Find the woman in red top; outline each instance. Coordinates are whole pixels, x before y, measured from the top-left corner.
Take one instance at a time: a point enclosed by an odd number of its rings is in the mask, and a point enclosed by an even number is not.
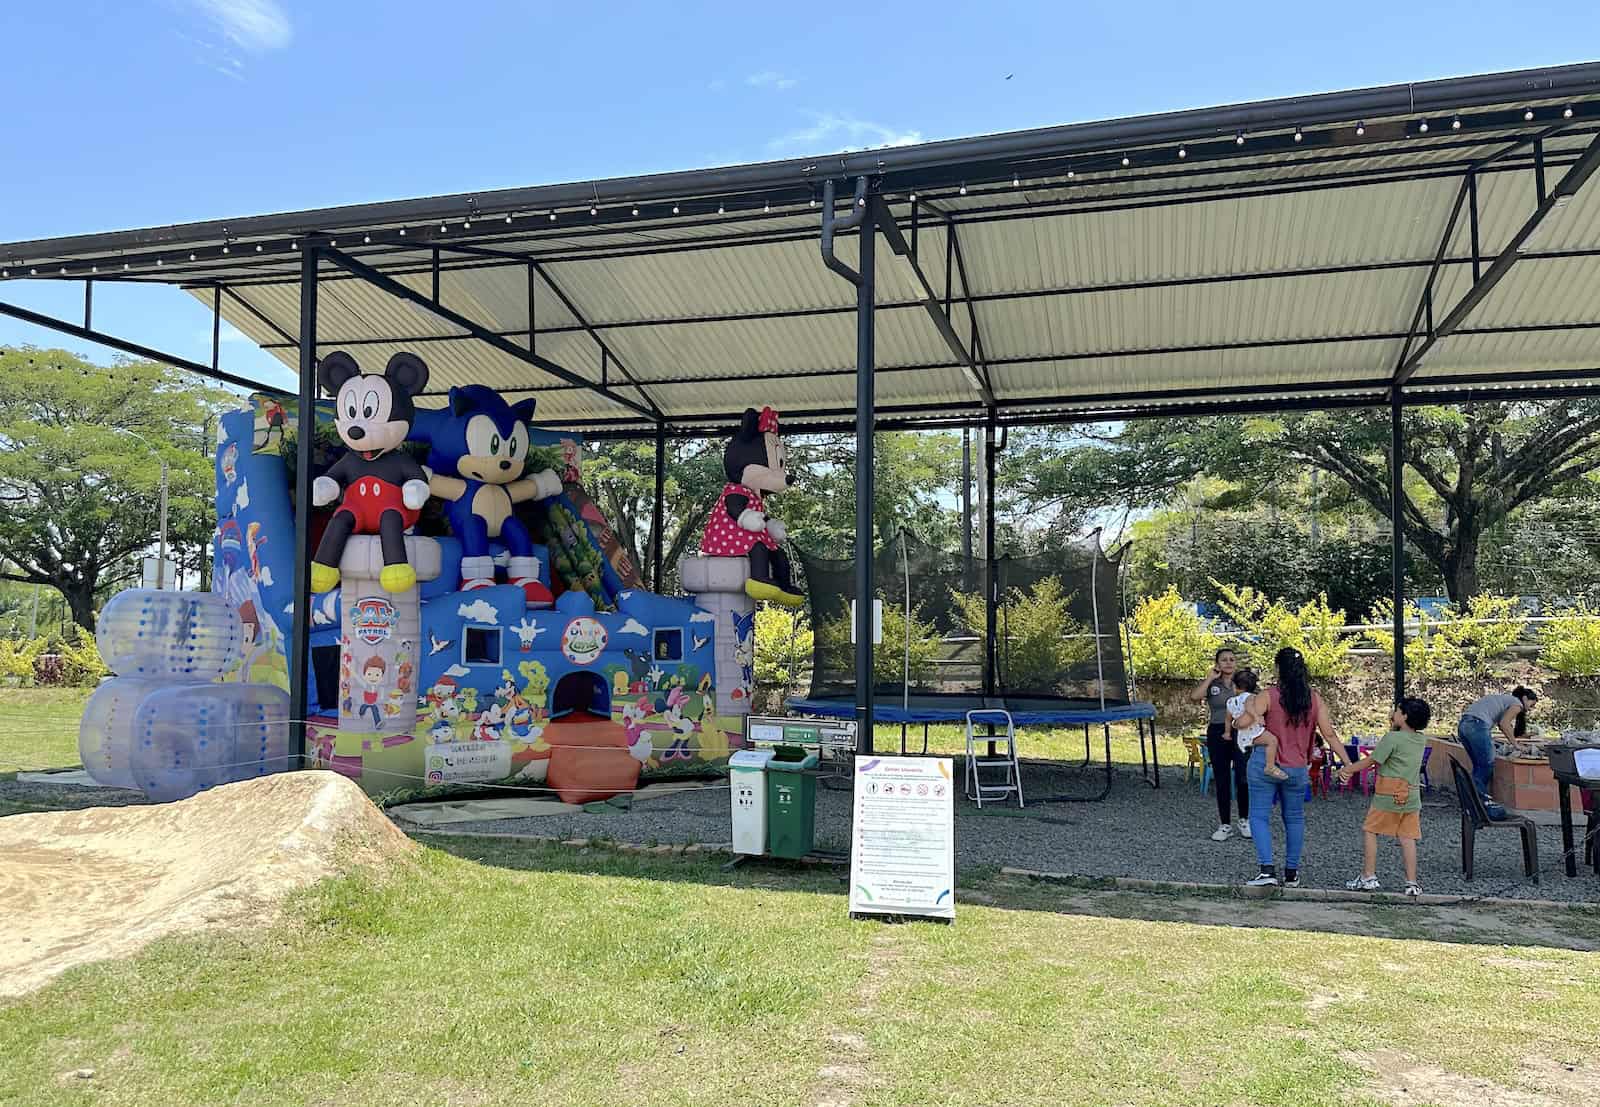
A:
[[[1286,852],[1283,886],[1299,887],[1299,868],[1305,832],[1304,803],[1314,735],[1320,732],[1331,754],[1337,758],[1343,748],[1323,699],[1311,688],[1305,659],[1298,649],[1283,648],[1274,658],[1278,684],[1252,697],[1245,709],[1250,720],[1259,719],[1278,740],[1278,766],[1288,774],[1285,780],[1275,780],[1265,775],[1265,748],[1257,745],[1251,752],[1247,772],[1251,829],[1259,866],[1259,874],[1247,883],[1251,886],[1277,886],[1270,818],[1274,798],[1280,805],[1285,834]],[[1235,724],[1243,729],[1247,724],[1243,715]]]

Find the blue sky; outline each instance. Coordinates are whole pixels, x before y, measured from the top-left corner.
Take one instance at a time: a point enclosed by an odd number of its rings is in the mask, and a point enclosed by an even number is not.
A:
[[[709,166],[1395,82],[1579,61],[1600,42],[1600,8],[1571,4],[1425,0],[1323,3],[882,3],[853,6],[657,3],[567,4],[401,0],[14,0],[0,5],[0,103],[6,104],[7,172],[0,174],[0,241],[442,193]],[[170,289],[100,289],[95,296],[97,326],[199,360],[209,360],[210,313],[186,295]],[[0,297],[69,318],[81,316],[81,289],[33,282],[0,285]],[[289,376],[236,333],[223,345],[225,368],[279,382]],[[0,343],[63,344],[57,335],[0,318]]]

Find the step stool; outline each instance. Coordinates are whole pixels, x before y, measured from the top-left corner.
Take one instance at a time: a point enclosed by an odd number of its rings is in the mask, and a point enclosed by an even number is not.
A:
[[[1014,792],[1020,809],[1024,806],[1013,719],[1008,710],[993,708],[968,711],[966,715],[966,752],[965,791],[968,798],[974,800],[980,809],[985,800],[1003,801]],[[1005,727],[1004,735],[976,735],[974,723],[981,720],[989,724],[1003,720]],[[982,779],[983,769],[1003,769],[1003,783],[985,784]],[[992,743],[995,747],[994,755],[989,754],[987,748]],[[979,742],[986,748],[979,753]],[[1003,742],[1004,753],[1000,748]]]

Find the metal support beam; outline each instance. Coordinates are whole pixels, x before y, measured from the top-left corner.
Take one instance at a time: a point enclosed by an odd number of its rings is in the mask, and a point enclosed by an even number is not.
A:
[[[1437,342],[1458,330],[1471,313],[1506,275],[1551,216],[1564,208],[1600,166],[1600,135],[1596,135],[1584,152],[1506,245],[1490,266],[1432,332],[1409,356],[1402,359],[1393,377],[1393,384],[1397,389],[1411,378],[1421,361]]]
[[[310,239],[303,244],[300,288],[299,401],[296,417],[295,550],[292,635],[288,674],[291,695],[289,769],[302,768],[306,747],[306,727],[309,714],[309,643],[313,613],[311,603],[311,530],[315,411],[317,379],[318,270],[322,248]]]
[[[663,417],[662,410],[653,398],[579,309],[577,305],[555,281],[546,267],[536,262],[529,262],[530,275],[535,274],[544,281],[573,318],[601,350],[603,379],[609,365],[614,364],[627,382],[640,396],[658,421]],[[530,334],[532,325],[533,289],[529,288]]]
[[[220,369],[220,345],[221,337],[220,332],[222,320],[221,309],[222,290],[220,284],[213,289],[212,361],[212,368],[214,372]]]
[[[653,506],[650,555],[652,568],[650,577],[652,590],[660,593],[663,585],[664,527],[664,501],[666,470],[666,427],[663,422],[656,425],[654,465],[654,501]]]
[[[1390,402],[1391,423],[1390,477],[1393,627],[1395,639],[1394,670],[1395,702],[1404,697],[1406,685],[1405,660],[1405,562],[1403,520],[1404,484],[1403,479],[1404,465],[1403,409],[1400,395],[1397,389]]]
[[[231,287],[223,286],[223,292],[255,318],[282,338],[287,348],[298,348],[298,337],[291,334],[252,303]],[[263,349],[273,349],[277,344],[260,344]]]
[[[968,381],[986,406],[993,406],[995,399],[986,368],[981,368],[958,334],[930,279],[918,263],[910,245],[901,233],[891,213],[881,197],[873,196],[871,202],[873,219],[881,229],[893,253],[905,259],[923,293],[921,303],[940,336],[957,360]],[[953,241],[954,227],[947,227],[947,234]]]
[[[1000,599],[996,551],[996,480],[998,445],[997,438],[997,412],[991,407],[984,427],[984,541],[986,609],[984,676],[984,691],[986,696],[995,696],[998,685],[998,611]]]
[[[210,366],[152,348],[8,303],[0,301],[0,314],[126,353],[136,357],[159,362],[227,384],[253,391],[276,395],[288,395],[285,389],[215,369]]]
[[[1468,174],[1470,226],[1470,245],[1473,282],[1479,280],[1481,276],[1480,217],[1478,198],[1477,174],[1474,170]]]
[[[84,317],[83,328],[92,329],[93,280],[84,280]]]
[[[1406,361],[1420,324],[1426,319],[1426,330],[1421,333],[1433,334],[1432,307],[1432,295],[1434,283],[1446,257],[1461,213],[1468,197],[1473,191],[1473,176],[1469,173],[1463,180],[1457,193],[1433,259],[1425,278],[1421,295],[1411,318],[1394,370],[1397,375]]]
[[[611,390],[597,385],[560,365],[523,348],[516,343],[483,327],[460,313],[432,301],[389,276],[336,249],[322,246],[321,251],[334,263],[398,298],[429,311],[466,331],[468,335],[507,355],[532,365],[567,383],[586,388],[622,407],[653,420],[657,419],[657,412]]]

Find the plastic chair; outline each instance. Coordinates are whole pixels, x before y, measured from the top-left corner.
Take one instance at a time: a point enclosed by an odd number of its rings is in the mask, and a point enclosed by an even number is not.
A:
[[[1469,880],[1473,879],[1475,837],[1479,831],[1500,828],[1516,829],[1520,832],[1525,876],[1539,883],[1539,870],[1536,827],[1532,820],[1522,816],[1509,816],[1503,820],[1491,820],[1485,803],[1469,773],[1459,762],[1452,758],[1450,762],[1461,815],[1462,860],[1464,876]]]
[[[1206,793],[1211,776],[1208,750],[1203,739],[1188,737],[1182,738],[1188,757],[1184,778],[1186,783],[1195,777],[1199,776],[1201,795]]]

